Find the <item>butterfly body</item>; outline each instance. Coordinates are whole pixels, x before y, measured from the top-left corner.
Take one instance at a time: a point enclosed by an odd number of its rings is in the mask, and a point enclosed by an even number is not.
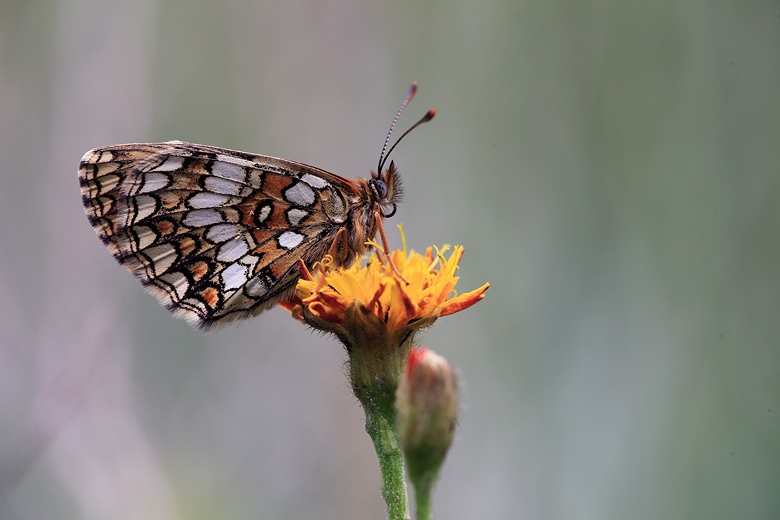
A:
[[[91,150],[83,156],[79,170],[82,200],[91,225],[119,263],[128,268],[172,313],[204,328],[259,314],[290,294],[299,276],[299,260],[310,269],[329,252],[336,266],[348,266],[368,249],[365,243],[376,235],[380,217],[392,217],[401,195],[400,179],[393,164],[368,178],[351,180],[301,163],[214,147],[173,141],[160,143],[118,145]]]

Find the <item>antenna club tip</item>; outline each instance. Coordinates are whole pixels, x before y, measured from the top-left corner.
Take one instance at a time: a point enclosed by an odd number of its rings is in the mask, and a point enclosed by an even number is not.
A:
[[[427,113],[425,117],[425,120],[426,122],[431,120],[432,119],[433,119],[436,114],[436,110],[432,108]]]
[[[408,92],[407,97],[407,102],[415,95],[417,88],[417,82],[413,82]]]

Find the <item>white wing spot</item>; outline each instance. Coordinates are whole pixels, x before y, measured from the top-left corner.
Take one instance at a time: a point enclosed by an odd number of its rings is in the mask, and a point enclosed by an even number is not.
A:
[[[231,240],[222,245],[217,256],[217,260],[223,262],[234,262],[248,252],[248,245],[245,240],[239,238],[237,239]]]
[[[137,208],[137,212],[135,216],[134,222],[137,222],[155,213],[157,209],[157,199],[148,195],[139,195],[135,200]]]
[[[163,172],[175,171],[181,169],[185,158],[183,157],[173,156],[175,157],[168,157],[159,165],[153,168],[154,171]]]
[[[240,287],[246,283],[247,279],[247,270],[245,266],[236,263],[229,266],[223,271],[221,276],[224,287],[224,289],[235,289]]]
[[[312,188],[307,184],[303,182],[299,182],[287,189],[284,193],[285,199],[296,205],[305,206],[311,205],[315,199],[315,194]]]
[[[267,219],[271,212],[272,208],[270,205],[264,205],[260,210],[260,212],[257,219],[257,222],[262,223]]]
[[[157,191],[163,189],[168,185],[170,178],[167,174],[155,172],[150,172],[143,175],[144,181],[143,186],[139,193],[147,193]]]
[[[245,169],[239,166],[225,162],[218,161],[213,164],[212,171],[213,175],[227,179],[240,182],[244,182],[245,178]]]
[[[237,235],[238,235],[238,227],[234,224],[219,224],[214,226],[207,232],[206,237],[208,240],[214,243],[219,243],[224,242]]]
[[[307,173],[301,176],[301,180],[306,183],[315,188],[320,189],[330,185],[326,180],[311,174]]]
[[[193,210],[189,212],[182,222],[183,225],[190,227],[202,227],[214,224],[222,223],[222,217],[220,213],[213,209],[202,209],[198,210]]]
[[[227,195],[223,195],[207,192],[199,192],[188,200],[189,207],[196,209],[200,209],[221,207],[229,203],[230,199]]]
[[[287,218],[291,225],[298,225],[302,219],[308,215],[307,211],[295,208],[292,208],[287,211]]]
[[[258,261],[258,257],[253,255],[246,255],[238,261],[243,265],[247,266],[250,272],[254,272],[256,265]]]
[[[241,185],[233,181],[220,177],[212,176],[205,179],[205,188],[212,192],[230,195],[239,195],[240,193]]]
[[[304,237],[303,235],[291,231],[287,231],[282,234],[278,237],[278,242],[281,247],[287,249],[292,249],[296,247],[303,241]]]

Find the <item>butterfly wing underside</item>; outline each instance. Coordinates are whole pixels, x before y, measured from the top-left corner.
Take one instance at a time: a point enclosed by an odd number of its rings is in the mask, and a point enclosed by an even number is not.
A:
[[[324,256],[341,226],[349,218],[349,198],[356,190],[349,180],[310,166],[290,161],[218,148],[174,141],[165,143],[119,145],[92,150],[83,156],[79,171],[83,203],[91,224],[118,262],[131,271],[159,301],[176,315],[204,328],[255,315],[289,295],[298,279],[297,261],[301,258],[309,267]]]

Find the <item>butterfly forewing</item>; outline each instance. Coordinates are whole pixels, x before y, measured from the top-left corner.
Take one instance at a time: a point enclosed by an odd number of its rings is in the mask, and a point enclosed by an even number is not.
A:
[[[79,172],[83,202],[91,224],[117,260],[128,269],[173,313],[204,328],[259,313],[290,293],[298,277],[297,263],[300,258],[309,266],[324,256],[342,224],[348,220],[350,205],[361,201],[358,186],[351,181],[316,168],[290,161],[218,148],[175,142],[121,145],[92,150],[83,157]]]

